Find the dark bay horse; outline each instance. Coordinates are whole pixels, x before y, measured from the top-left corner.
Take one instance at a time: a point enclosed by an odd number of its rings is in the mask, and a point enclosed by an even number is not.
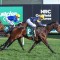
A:
[[[56,29],[59,33],[60,31],[60,27],[58,23],[56,22],[54,22],[50,24],[45,27],[37,27],[36,32],[36,37],[34,37],[34,38],[34,42],[32,46],[29,50],[28,52],[30,52],[36,45],[42,41],[50,50],[53,54],[54,52],[49,45],[47,41],[47,36],[49,32],[53,29]],[[7,47],[8,47],[17,39],[23,50],[24,50],[23,46],[21,42],[21,38],[24,37],[30,40],[32,40],[33,38],[33,37],[28,37],[26,33],[26,31],[27,23],[23,23],[19,26],[24,26],[19,28],[18,27],[14,28],[11,33],[10,36],[6,42],[0,46],[0,49],[3,50]]]

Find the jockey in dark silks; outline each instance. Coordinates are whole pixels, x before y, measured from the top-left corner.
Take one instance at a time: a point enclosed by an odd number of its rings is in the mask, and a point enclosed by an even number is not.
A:
[[[26,20],[26,21],[28,24],[29,25],[33,28],[34,28],[34,33],[35,35],[35,30],[37,26],[36,26],[35,22],[36,22],[40,25],[44,25],[40,22],[44,19],[44,15],[42,14],[40,15],[36,14],[36,17],[31,17]]]

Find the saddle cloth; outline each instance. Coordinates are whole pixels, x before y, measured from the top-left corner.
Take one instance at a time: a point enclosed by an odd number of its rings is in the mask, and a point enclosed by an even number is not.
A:
[[[32,27],[28,26],[27,26],[26,30],[27,34],[28,37],[32,37],[34,34],[34,29]]]

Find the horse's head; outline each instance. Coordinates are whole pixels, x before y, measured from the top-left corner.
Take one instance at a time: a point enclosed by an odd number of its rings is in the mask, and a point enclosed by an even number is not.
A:
[[[53,22],[47,25],[47,30],[50,31],[53,29],[54,29],[58,30],[59,24],[58,22]]]
[[[57,22],[56,21],[53,25],[53,28],[57,30],[59,33],[60,31],[60,24]]]
[[[60,24],[57,22],[52,22],[50,25],[51,30],[54,29],[60,33]]]

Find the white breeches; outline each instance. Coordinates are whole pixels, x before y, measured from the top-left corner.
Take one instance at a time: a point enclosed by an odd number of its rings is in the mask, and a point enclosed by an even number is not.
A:
[[[36,28],[36,24],[32,23],[29,18],[28,20],[27,18],[27,21],[26,22],[32,27]]]
[[[15,28],[15,25],[13,21],[8,20],[8,18],[6,18],[6,20],[9,24],[14,26]]]

